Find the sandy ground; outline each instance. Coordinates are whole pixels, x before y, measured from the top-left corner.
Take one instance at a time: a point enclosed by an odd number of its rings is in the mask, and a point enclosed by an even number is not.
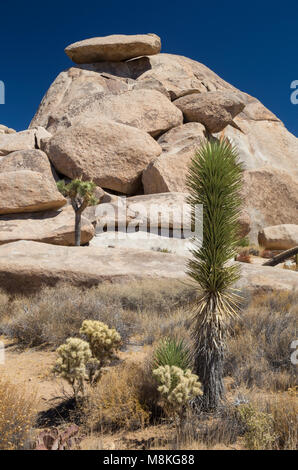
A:
[[[21,349],[13,341],[0,336],[0,340],[4,342],[5,346],[5,363],[0,365],[0,374],[8,378],[12,383],[25,385],[30,390],[36,392],[38,403],[38,411],[47,410],[51,405],[51,401],[58,397],[63,397],[63,395],[71,392],[71,390],[65,382],[54,377],[51,372],[56,357],[55,352],[33,349]]]

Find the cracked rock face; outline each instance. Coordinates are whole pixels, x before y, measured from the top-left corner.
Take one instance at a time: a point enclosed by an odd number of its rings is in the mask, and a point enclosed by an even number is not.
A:
[[[206,93],[195,93],[180,98],[173,103],[182,111],[186,122],[198,122],[204,125],[210,134],[219,132],[229,125],[235,126],[233,119],[245,108],[245,104],[236,93],[217,91]]]
[[[140,188],[142,172],[150,162],[156,158],[161,152],[161,147],[149,134],[133,127],[106,120],[95,122],[85,122],[81,125],[75,125],[59,132],[46,142],[43,149],[47,154],[55,167],[58,171],[72,179],[81,177],[85,180],[92,180],[100,187],[126,194],[132,194]]]

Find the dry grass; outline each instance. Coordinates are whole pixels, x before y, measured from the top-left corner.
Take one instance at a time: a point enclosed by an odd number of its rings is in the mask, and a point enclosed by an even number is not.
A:
[[[175,429],[170,421],[165,421],[159,406],[159,398],[151,376],[148,355],[143,353],[165,336],[175,336],[191,343],[190,335],[192,323],[191,305],[195,297],[194,288],[178,281],[162,280],[153,280],[116,285],[105,284],[86,290],[69,286],[47,288],[32,296],[11,298],[0,292],[0,332],[18,339],[21,344],[34,346],[44,344],[57,348],[68,336],[76,336],[83,320],[88,319],[98,319],[117,329],[125,341],[149,346],[134,354],[134,360],[138,356],[139,362],[128,360],[127,353],[120,353],[121,362],[106,370],[102,378],[83,406],[82,410],[85,428],[88,432],[103,436],[120,432],[140,433],[162,424],[168,428],[168,440],[163,442],[164,448],[199,449],[210,448],[297,449],[297,394],[294,389],[297,378],[296,366],[290,362],[292,340],[297,340],[298,295],[293,293],[264,293],[247,299],[239,320],[232,327],[231,335],[228,340],[225,367],[228,397],[228,402],[217,415],[202,415],[190,410],[182,432]],[[248,405],[248,411],[242,417],[238,410]],[[27,410],[19,404],[15,407],[10,405],[15,414],[18,409]],[[16,448],[26,444],[26,437],[21,444],[12,440]],[[14,397],[15,392],[11,392],[6,398]],[[0,422],[0,449],[2,435]],[[22,393],[17,399],[21,403]]]
[[[44,288],[40,293],[26,297],[22,296],[10,299],[5,293],[0,293],[0,332],[10,337],[14,337],[22,344],[32,346],[47,344],[56,347],[64,342],[67,337],[76,335],[84,319],[90,319],[99,320],[116,329],[121,335],[124,342],[130,337],[139,333],[148,337],[149,342],[156,327],[160,330],[160,334],[169,329],[173,322],[171,315],[172,311],[183,305],[187,305],[194,296],[194,288],[186,286],[178,281],[159,280],[159,282],[153,281],[147,281],[117,285],[103,284],[85,291],[77,287],[64,285],[57,288]],[[152,314],[159,319],[152,326]]]
[[[36,410],[36,399],[34,393],[29,393],[18,385],[12,384],[2,377],[0,377],[0,450],[17,450],[29,448]]]
[[[128,362],[107,370],[95,388],[89,390],[89,394],[83,406],[82,410],[85,417],[85,422],[89,431],[112,432],[121,429],[128,431],[143,428],[148,424],[157,404],[158,398],[158,394],[152,380],[150,371],[146,367],[146,363],[141,365],[139,364]]]
[[[293,365],[290,360],[291,352],[291,343],[297,336],[298,300],[297,293],[272,293],[270,294],[262,294],[252,298],[246,309],[241,313],[241,318],[233,328],[233,333],[228,342],[225,367],[225,374],[233,378],[236,386],[244,385],[250,387],[256,386],[268,390],[275,391],[279,390],[284,391],[296,385],[297,377],[297,366]]]

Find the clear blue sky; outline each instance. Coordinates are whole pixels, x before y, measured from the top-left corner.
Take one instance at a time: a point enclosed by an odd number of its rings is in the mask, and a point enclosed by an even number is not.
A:
[[[6,105],[0,105],[0,123],[19,130],[27,128],[45,92],[59,72],[72,65],[63,51],[68,44],[89,37],[120,33],[127,34],[154,32],[162,38],[162,52],[181,54],[202,62],[230,83],[258,98],[283,121],[291,132],[298,136],[298,105],[293,105],[290,100],[291,91],[290,86],[291,82],[298,79],[298,1],[275,2],[266,0],[234,1],[193,1],[157,0],[143,1],[139,0],[105,1],[64,1],[38,2],[30,1],[2,1],[0,6],[1,28],[0,78],[6,85]]]

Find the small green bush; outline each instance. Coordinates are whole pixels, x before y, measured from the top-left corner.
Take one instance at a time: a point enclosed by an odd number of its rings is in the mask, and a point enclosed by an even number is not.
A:
[[[244,436],[245,442],[248,449],[253,450],[266,450],[271,449],[272,445],[276,438],[274,434],[273,422],[273,418],[271,414],[263,412],[256,410],[253,406],[249,404],[250,405],[243,405],[239,407],[239,414],[242,421],[246,429]]]

